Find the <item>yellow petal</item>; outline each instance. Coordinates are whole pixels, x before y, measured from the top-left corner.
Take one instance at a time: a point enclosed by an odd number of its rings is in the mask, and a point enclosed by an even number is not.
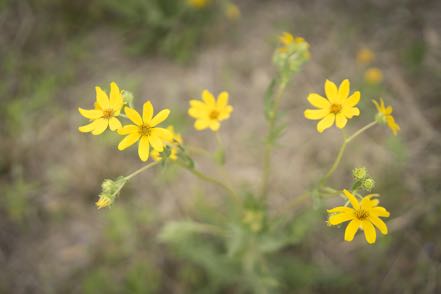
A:
[[[359,203],[355,196],[347,190],[345,189],[344,188],[343,192],[346,197],[347,197],[351,204],[355,209],[358,209],[359,207]]]
[[[370,213],[376,215],[374,216],[383,217],[389,217],[390,215],[390,213],[383,207],[375,207],[370,210]]]
[[[330,113],[329,109],[316,109],[314,110],[308,109],[304,111],[304,114],[305,118],[312,120],[317,120],[321,119],[325,117]]]
[[[329,218],[328,222],[332,225],[337,225],[350,220],[354,219],[354,217],[352,214],[344,213],[339,213],[341,214],[331,215]]]
[[[117,149],[121,151],[129,147],[135,143],[137,142],[140,137],[140,134],[138,133],[131,133],[122,140],[120,142]]]
[[[162,110],[154,117],[152,119],[149,124],[150,124],[151,127],[154,127],[162,122],[167,119],[170,113],[170,111],[169,109],[165,109],[163,110]]]
[[[163,150],[163,143],[161,139],[157,136],[151,135],[148,138],[149,142],[153,149],[158,150],[156,151],[162,152]]]
[[[117,118],[113,117],[109,119],[109,127],[111,131],[114,131],[120,129],[122,127],[121,123]]]
[[[370,221],[366,220],[365,219],[362,223],[362,227],[364,231],[366,241],[370,244],[371,244],[375,243],[376,239],[376,232],[374,227]]]
[[[90,132],[94,130],[96,126],[96,120],[86,125],[79,127],[79,131],[85,133]]]
[[[318,108],[324,108],[329,109],[330,105],[330,101],[317,94],[313,93],[308,95],[307,100],[314,106]]]
[[[217,103],[217,108],[221,109],[227,106],[228,105],[229,93],[225,91],[223,91],[218,95],[218,99],[216,105]]]
[[[377,217],[372,215],[369,216],[369,221],[373,224],[379,229],[382,234],[386,235],[388,233],[388,229],[384,221]]]
[[[347,122],[347,120],[345,116],[341,113],[337,113],[339,114],[336,114],[336,126],[341,129],[344,128]]]
[[[204,90],[202,93],[202,99],[206,104],[210,106],[215,107],[216,104],[214,96],[208,90]]]
[[[96,91],[96,99],[98,103],[101,108],[102,109],[106,109],[110,107],[109,103],[109,99],[107,95],[99,86],[95,87]]]
[[[108,119],[101,118],[97,120],[96,121],[95,128],[92,132],[93,135],[99,135],[103,133],[107,128],[109,124],[109,123]]]
[[[128,118],[135,124],[139,126],[141,126],[143,123],[143,121],[140,115],[136,110],[129,107],[125,107],[125,113]]]
[[[326,80],[325,85],[325,92],[328,99],[331,103],[338,102],[338,90],[336,84],[329,80]]]
[[[229,118],[230,117],[230,113],[233,111],[233,107],[231,105],[227,105],[227,106],[221,109],[218,117],[218,120],[225,120]]]
[[[218,131],[220,127],[220,125],[219,121],[215,120],[211,120],[213,121],[210,121],[209,128],[213,131]]]
[[[203,101],[192,99],[194,100],[190,100],[190,105],[192,108],[203,109],[207,108],[207,105],[202,102]]]
[[[143,108],[143,121],[145,122],[149,122],[151,121],[153,116],[154,110],[152,103],[149,101],[148,101],[144,103]]]
[[[397,133],[400,129],[399,125],[396,123],[393,117],[393,116],[390,115],[386,117],[387,124],[388,126],[392,131],[394,135],[397,135]]]
[[[202,130],[208,128],[210,121],[205,119],[199,119],[195,121],[194,126],[196,130]]]
[[[349,207],[344,206],[340,206],[338,207],[337,207],[327,210],[328,213],[352,213],[353,211],[353,209]]]
[[[123,100],[120,89],[119,88],[115,82],[111,82],[110,87],[110,99],[109,103],[110,107],[111,108],[115,110],[119,110],[122,108],[123,104]]]
[[[372,100],[372,101],[374,104],[378,112],[381,112],[380,106],[376,100]]]
[[[359,116],[360,112],[359,108],[353,107],[344,106],[341,112],[345,117],[350,118],[354,117],[355,116]]]
[[[358,220],[354,219],[348,224],[345,230],[345,234],[344,237],[345,241],[352,241],[356,233],[357,232],[361,222]]]
[[[80,108],[78,108],[79,111],[81,115],[89,119],[94,120],[99,118],[102,117],[102,113],[103,114],[101,110],[88,110]]]
[[[170,142],[173,140],[173,133],[166,129],[162,128],[157,128],[157,127],[151,129],[151,134],[152,136],[156,136],[163,140]]]
[[[378,196],[378,194],[372,194],[365,196],[361,201],[361,206],[368,208],[376,206],[379,203],[378,200],[376,199],[372,199],[372,197],[377,196]],[[374,201],[376,200],[377,200],[378,201]]]
[[[191,117],[196,118],[200,118],[205,117],[207,116],[207,112],[198,108],[190,108],[188,111],[188,113]]]
[[[142,136],[139,143],[138,150],[138,154],[141,160],[143,161],[147,161],[149,156],[149,149],[150,149],[149,145],[149,141],[147,136]]]
[[[359,100],[360,102],[361,95],[359,91],[355,91],[351,96],[344,101],[344,106],[349,106],[353,107],[358,104]]]
[[[137,133],[139,131],[139,127],[135,125],[126,125],[123,127],[118,129],[118,131],[117,131],[119,135],[127,135],[131,133]]]
[[[334,122],[335,118],[335,115],[332,113],[330,113],[320,121],[317,125],[317,130],[320,134],[321,133],[326,129],[332,126]]]
[[[340,101],[344,101],[348,96],[350,91],[350,83],[348,79],[346,79],[341,82],[341,83],[338,90],[338,95],[340,99]]]

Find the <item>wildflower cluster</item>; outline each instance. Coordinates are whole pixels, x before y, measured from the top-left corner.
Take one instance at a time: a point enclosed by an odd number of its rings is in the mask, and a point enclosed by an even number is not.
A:
[[[186,170],[200,180],[214,185],[223,191],[225,206],[196,217],[197,221],[190,220],[167,222],[159,235],[160,240],[176,246],[185,246],[193,243],[196,236],[208,234],[213,238],[198,238],[198,244],[214,244],[208,251],[214,255],[221,248],[227,248],[228,252],[219,252],[219,258],[239,258],[241,262],[220,262],[220,264],[234,264],[234,272],[241,272],[257,278],[252,293],[263,287],[272,288],[274,283],[262,284],[269,274],[261,272],[260,268],[270,268],[264,263],[271,262],[267,257],[298,241],[291,233],[307,231],[296,227],[303,222],[293,211],[300,205],[306,213],[314,210],[307,209],[310,203],[321,210],[326,203],[343,198],[343,202],[328,210],[328,225],[337,226],[347,222],[344,235],[344,241],[352,241],[359,229],[363,231],[367,243],[372,244],[377,241],[377,230],[384,235],[388,234],[388,228],[383,219],[389,217],[390,213],[380,205],[379,195],[373,192],[376,186],[373,178],[365,167],[357,167],[352,170],[353,184],[342,184],[343,190],[332,187],[329,183],[344,157],[344,152],[351,142],[371,128],[379,124],[386,124],[396,135],[400,128],[392,115],[392,107],[385,105],[383,99],[374,102],[377,112],[370,122],[351,133],[341,132],[343,139],[340,149],[331,166],[302,195],[283,205],[283,211],[274,213],[268,199],[272,197],[272,156],[287,125],[283,120],[281,108],[283,96],[291,79],[310,58],[309,45],[304,39],[285,32],[279,37],[280,47],[275,49],[273,57],[276,73],[264,96],[264,114],[267,124],[267,130],[263,137],[262,172],[260,181],[249,188],[237,187],[219,177],[210,176],[208,172],[198,169],[197,155],[207,156],[225,174],[225,150],[221,136],[222,125],[234,114],[229,92],[221,91],[215,95],[208,90],[202,90],[200,97],[189,99],[188,115],[196,131],[210,130],[206,135],[214,135],[218,146],[215,151],[193,146],[176,131],[181,126],[165,124],[171,112],[165,108],[156,112],[151,101],[145,101],[140,110],[135,107],[134,95],[125,90],[121,91],[115,82],[111,82],[109,96],[100,88],[96,86],[96,99],[94,109],[87,110],[80,108],[79,113],[90,121],[79,128],[80,132],[102,135],[106,130],[122,138],[116,148],[122,151],[137,143],[139,160],[147,163],[127,176],[120,176],[115,180],[105,179],[102,185],[102,191],[96,204],[98,208],[110,207],[115,201],[124,186],[134,177],[155,166],[173,165]],[[335,125],[337,129],[354,128],[357,121],[365,118],[359,106],[363,91],[351,89],[350,79],[344,79],[338,84],[325,79],[323,94],[311,93],[305,98],[314,108],[304,110],[304,118],[317,121],[316,129],[321,134]],[[360,59],[365,61],[374,58],[365,52]],[[200,6],[205,1],[193,2]],[[222,214],[217,210],[226,209]]]

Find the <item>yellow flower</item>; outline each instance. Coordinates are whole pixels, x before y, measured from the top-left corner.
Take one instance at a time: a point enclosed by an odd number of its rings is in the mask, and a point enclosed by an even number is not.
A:
[[[204,7],[208,5],[209,0],[187,0],[188,5],[192,7],[197,8],[199,9]]]
[[[357,54],[357,62],[360,64],[368,64],[375,60],[375,55],[373,51],[367,48],[363,48],[359,50]]]
[[[226,9],[225,13],[228,19],[232,20],[236,20],[239,19],[241,14],[239,9],[238,6],[233,3],[228,3]]]
[[[262,230],[263,222],[263,216],[262,212],[248,209],[249,210],[244,211],[244,213],[242,219],[243,223],[249,226],[249,227],[253,232],[257,233]]]
[[[99,200],[96,203],[96,207],[97,205],[98,209],[104,208],[110,206],[112,204],[112,200],[109,198],[104,196],[100,196]]]
[[[219,94],[217,100],[213,97],[215,96],[207,90],[202,91],[202,101],[198,100],[190,100],[190,107],[187,113],[192,117],[196,119],[194,126],[197,130],[203,130],[209,128],[213,131],[217,131],[220,127],[220,122],[229,118],[230,114],[233,110],[232,106],[228,104],[229,95],[228,92],[224,91]]]
[[[121,122],[117,118],[120,114],[121,109],[124,103],[122,98],[121,93],[116,83],[112,82],[110,85],[110,100],[107,95],[100,87],[96,87],[96,96],[95,109],[89,110],[79,108],[80,114],[89,119],[93,121],[86,125],[79,127],[79,132],[92,132],[93,135],[98,135],[102,133],[109,127],[113,132],[121,127]]]
[[[168,126],[167,129],[172,135],[172,139],[171,140],[167,142],[170,147],[170,153],[168,158],[172,160],[177,160],[178,148],[178,146],[182,144],[183,142],[182,136],[174,131],[174,127],[172,126]],[[152,158],[156,161],[158,161],[162,159],[161,153],[160,152],[156,150],[152,150],[151,154]]]
[[[321,120],[317,125],[318,132],[321,133],[326,129],[330,127],[335,123],[338,128],[344,128],[348,119],[349,119],[360,114],[360,110],[356,106],[360,99],[360,92],[356,91],[351,95],[349,97],[350,91],[350,83],[348,79],[346,79],[340,83],[339,89],[333,82],[326,80],[325,87],[326,99],[318,94],[314,93],[310,94],[307,99],[314,106],[318,108],[313,110],[309,109],[305,110],[304,115],[307,119],[314,120]]]
[[[375,227],[377,227],[380,232],[385,235],[389,232],[386,225],[379,217],[389,217],[390,214],[384,207],[378,206],[379,202],[377,199],[370,199],[376,195],[371,194],[366,196],[359,202],[354,195],[347,190],[343,190],[343,192],[348,199],[353,208],[341,206],[329,210],[327,212],[331,214],[328,221],[329,225],[338,225],[344,222],[350,221],[345,230],[345,235],[344,237],[345,241],[352,241],[359,228],[361,228],[364,232],[365,238],[368,243],[371,244],[375,243],[376,239],[376,232]]]
[[[381,70],[379,68],[373,67],[368,69],[367,69],[364,76],[365,81],[370,84],[377,84],[383,81],[383,74]]]
[[[128,135],[118,144],[118,149],[122,151],[132,145],[139,141],[138,152],[139,156],[142,161],[145,161],[149,158],[150,144],[154,150],[163,151],[164,141],[171,140],[172,135],[167,129],[155,127],[169,117],[170,110],[168,109],[161,110],[157,115],[153,117],[154,110],[150,100],[143,104],[143,112],[142,116],[135,110],[129,107],[125,107],[125,115],[135,124],[126,125],[117,131],[119,135]]]
[[[309,44],[301,37],[295,37],[291,34],[288,32],[284,32],[279,36],[279,40],[280,42],[283,46],[279,48],[278,49],[279,52],[283,53],[288,51],[288,47],[293,44],[300,44],[304,43],[308,45],[309,48]]]
[[[373,100],[372,100],[378,110],[377,119],[378,122],[387,124],[389,128],[390,128],[394,135],[398,135],[397,134],[400,129],[400,126],[396,123],[394,118],[392,115],[393,110],[392,106],[387,106],[386,108],[382,98],[380,98],[380,105],[377,101]]]

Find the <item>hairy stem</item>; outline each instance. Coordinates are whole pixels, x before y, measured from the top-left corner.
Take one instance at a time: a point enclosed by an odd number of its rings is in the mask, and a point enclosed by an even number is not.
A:
[[[156,162],[152,162],[137,170],[125,177],[125,178],[127,181],[139,174],[152,167],[160,163],[160,161],[154,161]]]
[[[271,164],[272,150],[274,146],[274,143],[271,137],[273,133],[276,126],[277,114],[280,105],[280,101],[282,97],[288,82],[286,79],[282,79],[279,84],[277,91],[274,97],[274,107],[271,114],[269,118],[269,124],[264,153],[263,158],[263,172],[262,177],[261,198],[265,203],[267,196],[269,188],[269,179],[271,171]]]
[[[331,167],[322,179],[321,182],[321,186],[325,184],[326,182],[332,175],[340,164],[342,158],[347,146],[351,141],[364,132],[375,125],[378,122],[374,121],[373,121],[360,129],[357,131],[352,135],[344,140],[341,146],[338,154],[332,166]]]

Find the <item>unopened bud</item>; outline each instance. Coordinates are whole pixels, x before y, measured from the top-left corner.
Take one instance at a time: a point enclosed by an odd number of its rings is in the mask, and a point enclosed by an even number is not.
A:
[[[354,168],[352,172],[354,179],[358,181],[359,180],[363,180],[367,175],[367,169],[364,167],[356,167],[358,168]]]
[[[375,187],[375,182],[372,178],[368,178],[364,180],[363,179],[361,186],[361,188],[368,192],[372,191]]]

